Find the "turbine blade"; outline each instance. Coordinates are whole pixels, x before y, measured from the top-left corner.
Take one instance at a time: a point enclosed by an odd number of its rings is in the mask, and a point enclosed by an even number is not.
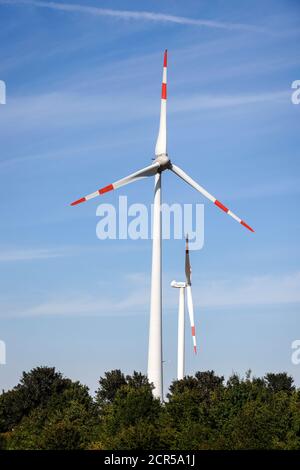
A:
[[[164,55],[162,84],[161,99],[160,122],[159,131],[156,144],[155,151],[155,156],[163,155],[167,155],[167,142],[166,119],[166,115],[167,93],[167,51],[166,49]]]
[[[191,331],[192,335],[194,352],[197,353],[196,336],[195,332],[194,315],[193,301],[192,298],[191,285],[187,285],[186,287],[187,297],[187,307],[189,315],[190,323],[191,327]]]
[[[245,227],[252,232],[254,231],[246,222],[241,219],[225,206],[212,195],[201,186],[197,183],[188,175],[181,169],[173,163],[170,169],[178,176],[195,189],[203,195],[226,213],[229,215],[239,223]]]
[[[152,164],[113,183],[98,190],[94,192],[71,203],[71,206],[73,206],[81,203],[96,197],[112,190],[114,190],[143,178],[150,176],[152,176],[156,174],[160,165],[158,162]]]
[[[188,239],[188,235],[186,238],[186,245],[185,262],[186,285],[191,285],[191,268],[189,254]]]

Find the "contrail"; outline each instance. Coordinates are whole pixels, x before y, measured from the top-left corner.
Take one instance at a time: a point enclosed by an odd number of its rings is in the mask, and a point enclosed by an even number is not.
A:
[[[106,9],[96,7],[67,3],[61,3],[33,0],[0,0],[0,4],[16,4],[31,5],[36,7],[69,12],[75,12],[87,14],[95,16],[102,16],[118,18],[128,20],[143,20],[157,22],[181,24],[182,25],[191,25],[201,27],[213,28],[229,30],[239,30],[255,32],[265,32],[264,28],[259,28],[254,26],[240,23],[232,23],[190,18],[186,17],[172,15],[145,11],[137,11]]]

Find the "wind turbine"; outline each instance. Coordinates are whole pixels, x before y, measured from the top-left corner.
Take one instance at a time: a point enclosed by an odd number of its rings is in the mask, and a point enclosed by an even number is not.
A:
[[[167,93],[167,49],[164,54],[161,98],[160,121],[159,130],[155,150],[155,158],[152,164],[123,178],[71,203],[72,206],[82,203],[98,196],[126,185],[137,181],[146,177],[154,176],[154,195],[152,243],[152,264],[151,287],[150,312],[149,338],[148,359],[148,378],[150,383],[152,382],[154,386],[153,394],[163,400],[162,352],[162,275],[161,252],[162,239],[161,230],[161,191],[162,173],[166,170],[170,170],[195,189],[238,222],[248,229],[253,232],[254,230],[196,182],[181,169],[170,161],[167,151],[167,136],[166,115]]]
[[[178,282],[174,280],[171,282],[171,286],[179,289],[179,298],[178,321],[178,346],[177,379],[182,380],[185,374],[185,290],[187,295],[187,307],[189,315],[191,330],[193,341],[194,353],[198,352],[197,351],[195,330],[194,317],[194,313],[192,296],[191,289],[191,268],[189,256],[188,237],[187,235],[186,239],[185,262],[185,268],[186,282]]]

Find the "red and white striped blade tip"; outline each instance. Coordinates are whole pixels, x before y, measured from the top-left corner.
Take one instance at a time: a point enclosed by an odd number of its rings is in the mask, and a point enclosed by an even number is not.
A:
[[[242,225],[252,232],[255,232],[247,223],[236,216],[224,205],[218,200],[216,199],[214,202],[214,204],[226,213],[234,218]]]
[[[114,188],[113,184],[109,184],[109,185],[104,187],[89,195],[81,198],[75,201],[70,204],[72,206],[82,203],[88,200],[104,194],[114,189]]]
[[[81,203],[86,201],[86,200],[85,196],[84,198],[81,198],[75,201],[70,204],[72,206],[74,206]]]
[[[194,346],[194,353],[197,354],[197,348],[198,347]]]
[[[246,222],[242,221],[241,220],[241,224],[245,227],[252,232],[255,232],[255,230],[249,226]]]
[[[167,48],[164,53],[164,61],[163,66],[166,67],[167,67],[167,55],[168,53]]]

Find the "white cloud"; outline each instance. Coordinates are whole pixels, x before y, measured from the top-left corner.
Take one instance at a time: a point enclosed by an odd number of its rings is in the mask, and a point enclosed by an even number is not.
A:
[[[0,121],[0,126],[4,134],[8,136],[12,133],[26,133],[39,130],[47,133],[63,129],[71,129],[87,127],[103,124],[113,123],[115,126],[123,122],[136,121],[144,118],[157,116],[157,102],[145,96],[142,107],[131,89],[125,94],[114,94],[113,103],[109,96],[98,93],[80,93],[64,91],[14,98],[10,100]],[[169,114],[196,111],[206,109],[210,110],[221,109],[243,108],[250,105],[258,107],[275,105],[280,106],[289,102],[290,97],[289,92],[282,91],[224,95],[193,94],[188,96],[174,97],[170,106]]]
[[[71,295],[50,298],[33,306],[24,308],[8,308],[8,305],[1,309],[8,317],[17,316],[29,317],[40,316],[127,316],[145,314],[149,314],[150,286],[150,274],[135,273],[124,276],[123,280],[115,280],[119,283],[114,291],[108,293],[109,286],[104,283],[95,296],[75,292]],[[269,275],[230,280],[210,280],[193,283],[193,294],[195,309],[216,309],[221,310],[231,308],[235,309],[249,307],[296,304],[300,303],[300,272],[295,272],[279,276]],[[164,311],[177,310],[178,306],[178,297],[174,291],[168,284],[172,276],[165,276],[164,287]],[[128,294],[124,294],[127,290]]]
[[[193,286],[195,304],[200,308],[210,307],[212,308],[248,306],[288,304],[296,303],[300,303],[300,272],[295,272],[279,276],[269,275],[230,280],[206,281],[202,285],[197,284]]]
[[[0,4],[15,4],[32,5],[36,7],[68,12],[81,13],[94,16],[118,18],[125,20],[150,21],[151,22],[170,23],[184,25],[230,30],[239,30],[257,32],[263,32],[266,30],[254,26],[241,23],[233,23],[191,18],[147,11],[134,11],[122,10],[106,9],[102,8],[76,4],[29,0],[0,0]]]
[[[248,105],[257,105],[263,103],[275,103],[288,102],[291,93],[287,91],[275,91],[273,92],[260,92],[244,94],[224,95],[191,94],[187,97],[174,99],[174,103],[172,106],[172,111],[177,112],[183,112],[204,109],[216,109],[240,107]]]
[[[114,290],[108,294],[109,287],[106,281],[99,284],[102,289],[99,289],[98,297],[84,294],[82,296],[75,293],[67,297],[63,297],[47,300],[34,306],[19,311],[19,316],[54,316],[58,315],[71,316],[124,316],[139,314],[148,311],[149,294],[148,281],[145,274],[135,273],[126,275],[120,281],[116,280],[116,285]],[[127,291],[127,295],[119,296],[118,294],[121,289],[122,292]]]
[[[257,199],[265,197],[270,197],[282,195],[296,194],[300,192],[300,178],[289,178],[291,179],[277,180],[271,182],[263,183],[258,185],[240,188],[231,192],[227,193],[227,200],[253,199]]]
[[[1,248],[0,251],[0,262],[5,262],[28,261],[45,259],[54,258],[58,257],[63,256],[63,251],[54,249],[5,249]]]
[[[77,255],[83,252],[91,251],[94,249],[87,247],[63,246],[59,248],[19,248],[5,247],[1,246],[0,249],[0,263],[11,262],[28,261],[32,261],[49,259],[62,257],[67,256],[72,256]]]
[[[44,302],[30,308],[22,310],[19,314],[22,316],[54,316],[58,315],[71,316],[100,316],[125,315],[136,314],[138,309],[140,314],[145,306],[145,292],[130,293],[126,299],[117,300],[110,298],[100,300],[88,296],[80,297],[73,296],[67,299],[57,299]]]

